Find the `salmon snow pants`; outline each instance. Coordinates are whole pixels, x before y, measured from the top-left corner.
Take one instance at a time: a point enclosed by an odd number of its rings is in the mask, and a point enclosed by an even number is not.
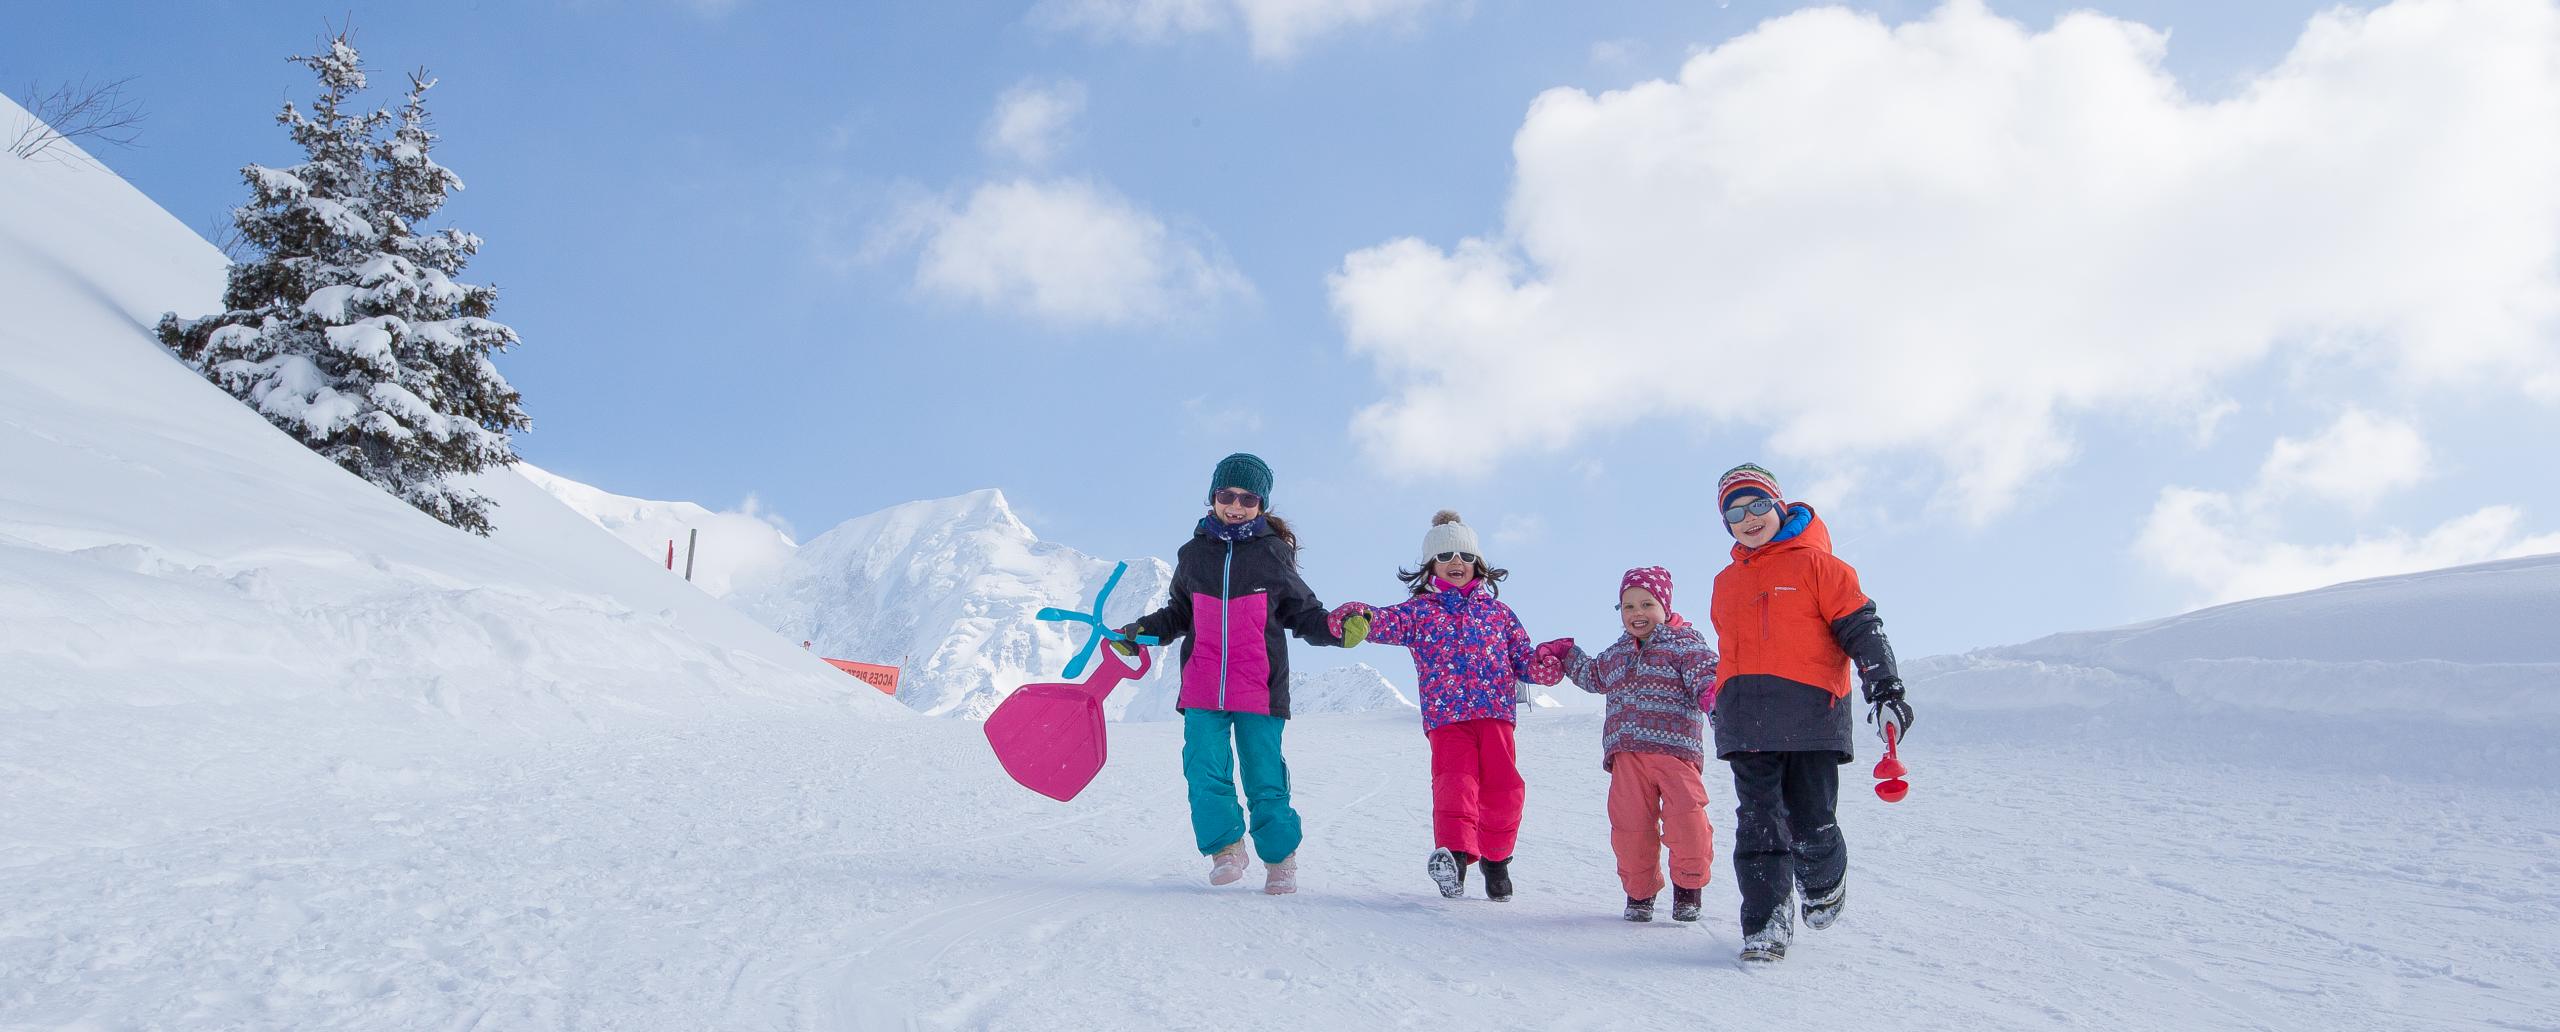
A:
[[[1517,769],[1513,722],[1487,718],[1450,723],[1428,733],[1432,773],[1434,845],[1481,859],[1508,861],[1513,855],[1525,800],[1525,784]]]
[[[1281,749],[1286,719],[1257,713],[1193,709],[1184,711],[1183,769],[1188,787],[1191,821],[1200,853],[1212,855],[1251,834],[1256,852],[1267,865],[1290,857],[1298,848],[1302,837],[1301,820],[1291,804],[1288,770]],[[1248,829],[1246,809],[1238,803],[1237,776],[1239,765],[1251,817]]]
[[[1610,755],[1611,780],[1607,803],[1612,843],[1622,884],[1629,899],[1655,898],[1665,884],[1660,854],[1667,845],[1670,853],[1670,882],[1678,888],[1697,889],[1709,883],[1714,834],[1704,809],[1707,799],[1700,768],[1672,755],[1641,752],[1618,752]]]

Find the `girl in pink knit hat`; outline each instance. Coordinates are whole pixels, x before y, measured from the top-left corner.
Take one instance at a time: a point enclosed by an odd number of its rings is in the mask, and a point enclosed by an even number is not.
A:
[[[1668,846],[1675,921],[1698,921],[1713,850],[1713,832],[1704,811],[1702,715],[1714,702],[1718,657],[1705,638],[1672,610],[1672,577],[1661,566],[1629,570],[1622,578],[1619,607],[1624,634],[1598,657],[1587,656],[1569,637],[1540,645],[1532,665],[1534,679],[1549,685],[1564,677],[1585,691],[1607,696],[1602,766],[1611,776],[1607,807],[1618,870],[1627,898],[1625,920],[1651,922],[1664,878],[1661,853]]]

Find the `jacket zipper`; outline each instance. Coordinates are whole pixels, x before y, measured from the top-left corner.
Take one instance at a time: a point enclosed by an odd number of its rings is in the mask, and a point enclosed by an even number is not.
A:
[[[1235,546],[1231,540],[1226,542],[1225,558],[1222,563],[1221,592],[1221,650],[1219,671],[1218,710],[1227,710],[1229,662],[1234,646],[1231,636],[1231,619],[1233,602],[1231,573]]]

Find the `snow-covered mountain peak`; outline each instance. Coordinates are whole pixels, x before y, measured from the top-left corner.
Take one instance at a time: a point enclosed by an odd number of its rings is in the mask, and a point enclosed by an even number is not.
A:
[[[739,590],[730,600],[753,618],[837,658],[901,665],[900,700],[927,713],[981,718],[1019,684],[1055,679],[1088,633],[1078,626],[1036,620],[1043,607],[1083,608],[1111,574],[1114,563],[1041,538],[1014,513],[1003,492],[987,489],[950,497],[905,503],[847,521],[803,545],[777,576]],[[1171,567],[1159,559],[1132,559],[1103,616],[1116,625],[1163,603],[1171,582]],[[1116,716],[1141,697],[1168,689],[1170,664],[1159,664],[1159,673],[1114,695],[1107,707]]]

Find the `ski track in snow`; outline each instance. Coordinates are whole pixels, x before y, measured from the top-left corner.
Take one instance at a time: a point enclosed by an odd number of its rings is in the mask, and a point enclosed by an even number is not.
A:
[[[1865,760],[1843,771],[1853,881],[1846,917],[1769,971],[1737,966],[1728,782],[1708,769],[1719,856],[1701,924],[1621,922],[1591,715],[1537,715],[1521,733],[1531,794],[1512,904],[1440,900],[1421,871],[1429,845],[1425,744],[1409,713],[1293,720],[1292,776],[1308,826],[1300,895],[1263,897],[1258,866],[1241,885],[1211,889],[1189,842],[1172,725],[1115,725],[1114,763],[1076,803],[1057,805],[1006,782],[973,723],[765,717],[565,744],[422,785],[363,783],[321,796],[236,791],[196,819],[84,842],[0,840],[0,1028],[765,1029],[1187,1027],[1278,1021],[1323,1028],[1607,1028],[1790,1023],[1872,1014],[1905,1028],[2397,1029],[2560,1026],[2560,800],[2552,793],[2200,764],[2113,765],[2103,752],[1915,741],[1911,801],[1887,807],[1866,791]]]

